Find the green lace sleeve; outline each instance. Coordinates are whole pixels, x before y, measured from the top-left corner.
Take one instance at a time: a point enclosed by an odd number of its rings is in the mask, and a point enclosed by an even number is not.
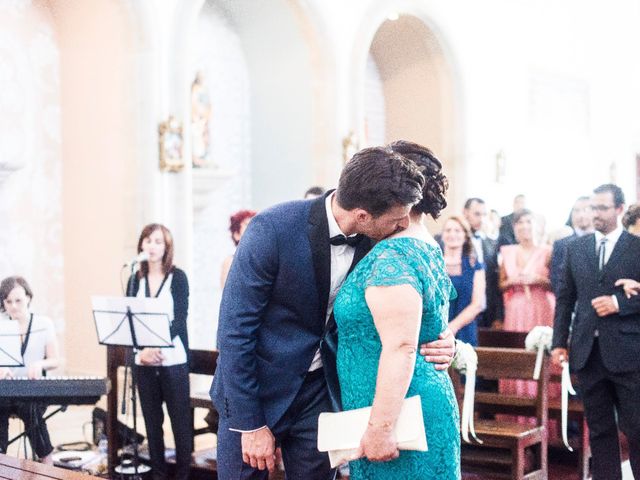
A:
[[[407,284],[411,286],[422,296],[425,288],[419,279],[418,272],[411,256],[404,253],[393,248],[385,248],[378,252],[375,260],[373,261],[370,275],[365,282],[365,288],[371,286],[386,286],[403,285]]]

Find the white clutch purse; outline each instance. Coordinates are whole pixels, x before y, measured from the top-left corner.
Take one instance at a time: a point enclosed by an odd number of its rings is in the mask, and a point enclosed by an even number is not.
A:
[[[367,429],[371,411],[371,407],[333,413],[327,412],[319,414],[318,427],[318,450],[328,452],[332,468],[351,460],[357,451],[362,437]],[[394,431],[398,445],[398,450],[408,450],[427,451],[427,443],[420,397],[416,395],[404,400]]]

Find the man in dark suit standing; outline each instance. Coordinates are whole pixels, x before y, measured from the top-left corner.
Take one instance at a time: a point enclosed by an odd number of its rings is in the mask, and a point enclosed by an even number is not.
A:
[[[409,209],[421,198],[424,178],[414,163],[386,148],[370,148],[358,152],[344,167],[337,190],[313,200],[289,202],[269,208],[253,218],[238,247],[224,290],[220,310],[218,336],[220,354],[211,392],[212,399],[220,415],[217,466],[219,480],[266,479],[275,462],[275,448],[280,445],[287,477],[294,479],[323,480],[333,478],[327,454],[317,451],[317,424],[319,412],[332,410],[339,405],[339,389],[335,365],[336,329],[332,315],[333,301],[348,272],[370,249],[370,239],[382,239],[407,226]],[[451,332],[445,338],[428,345],[427,358],[446,368],[454,351]]]
[[[593,213],[591,209],[590,200],[589,196],[581,196],[575,202],[572,208],[570,216],[569,225],[573,231],[569,236],[554,241],[550,269],[550,279],[554,293],[557,297],[558,294],[559,284],[566,259],[567,251],[569,244],[577,238],[593,232]]]
[[[502,293],[498,287],[499,274],[497,241],[491,239],[486,236],[482,230],[482,226],[487,215],[487,211],[485,201],[480,198],[474,197],[466,200],[463,210],[463,215],[469,224],[472,235],[472,242],[479,262],[483,263],[485,267],[486,285],[486,309],[478,316],[478,327],[491,327],[494,321],[503,319],[503,310]]]
[[[513,204],[513,210],[511,214],[502,217],[501,222],[498,239],[498,249],[504,245],[517,244],[513,228],[513,216],[515,212],[526,208],[526,198],[524,194],[519,194],[514,197]]]
[[[567,360],[578,378],[578,386],[584,402],[585,414],[589,428],[593,476],[594,480],[621,480],[621,463],[618,439],[618,426],[628,438],[631,467],[635,477],[640,479],[640,411],[638,407],[640,396],[640,296],[626,297],[621,288],[614,287],[616,280],[623,278],[640,280],[640,239],[624,232],[619,220],[624,208],[624,194],[617,185],[607,184],[595,189],[591,201],[595,234],[588,234],[574,240],[567,251],[567,259],[559,287],[555,316],[552,357],[554,364],[560,365]]]

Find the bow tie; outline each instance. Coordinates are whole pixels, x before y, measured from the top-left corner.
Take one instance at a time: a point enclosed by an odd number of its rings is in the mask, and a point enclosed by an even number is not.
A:
[[[364,236],[362,234],[358,234],[354,236],[347,237],[341,234],[339,234],[330,238],[330,244],[334,246],[346,245],[354,247],[361,241]]]

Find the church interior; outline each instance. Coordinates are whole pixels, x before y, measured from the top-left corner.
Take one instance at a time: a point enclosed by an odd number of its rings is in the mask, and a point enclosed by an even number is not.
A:
[[[33,290],[31,311],[51,318],[62,360],[47,376],[111,378],[120,398],[98,401],[101,410],[116,409],[120,422],[132,426],[132,412],[121,413],[125,361],[114,353],[110,363],[96,327],[97,297],[123,297],[139,251],[138,236],[145,224],[164,224],[173,234],[175,264],[186,273],[189,285],[188,326],[189,348],[201,352],[203,365],[215,361],[218,312],[222,295],[221,267],[236,247],[229,231],[230,216],[241,210],[260,211],[277,203],[303,198],[309,186],[334,189],[343,166],[359,149],[405,139],[427,146],[437,155],[449,180],[448,205],[441,218],[461,213],[467,198],[481,197],[498,218],[511,213],[515,195],[526,195],[527,205],[539,219],[538,240],[550,245],[561,236],[574,201],[604,183],[620,185],[629,205],[640,201],[640,3],[634,0],[594,1],[350,0],[0,0],[0,217],[0,277],[23,276]],[[53,446],[88,441],[93,449],[94,405],[71,406],[48,421]],[[206,432],[210,376],[193,374],[191,384],[196,427]],[[583,479],[580,460],[565,453],[550,459],[549,478]],[[215,459],[215,434],[197,435],[194,447]],[[30,457],[28,442],[17,441],[6,451],[9,457]],[[16,418],[10,418],[10,432],[17,435],[25,426]],[[463,479],[494,478],[466,471],[463,457]],[[444,221],[428,221],[433,235],[441,232]],[[139,414],[137,429],[144,433],[144,421]]]

